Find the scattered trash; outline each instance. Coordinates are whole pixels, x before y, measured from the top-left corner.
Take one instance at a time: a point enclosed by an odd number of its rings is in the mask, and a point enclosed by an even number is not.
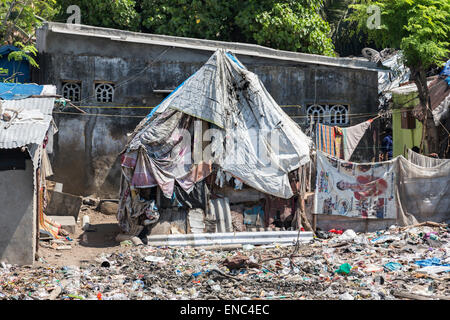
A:
[[[335,272],[341,274],[349,274],[352,268],[350,264],[346,263],[342,264]]]
[[[365,273],[366,272],[380,272],[384,270],[383,267],[375,265],[369,265],[364,268]]]
[[[342,241],[350,241],[356,238],[357,236],[355,232],[351,229],[348,229],[340,235],[339,240]]]
[[[300,242],[298,246],[276,244],[264,245],[245,244],[239,247],[222,249],[184,246],[164,246],[134,245],[130,238],[121,242],[117,252],[99,255],[94,264],[87,263],[77,266],[52,267],[42,258],[39,267],[21,267],[0,262],[0,300],[115,300],[178,299],[189,300],[226,299],[301,299],[355,300],[442,299],[450,296],[450,287],[446,284],[450,278],[450,229],[426,224],[410,228],[393,227],[369,233],[357,233],[352,230],[347,230],[341,234],[325,231],[321,232],[327,239],[321,239],[319,231],[310,242]],[[440,240],[442,246],[434,249],[427,242],[433,237]],[[53,243],[59,246],[69,242],[65,239]],[[72,252],[63,250],[59,254],[63,257]]]
[[[156,263],[164,261],[165,258],[163,257],[150,256],[146,256],[144,259],[145,261],[150,262],[156,262]]]
[[[68,245],[65,245],[61,246],[57,246],[56,249],[59,250],[68,250],[72,249],[72,247]]]
[[[243,268],[250,267],[250,268],[254,267],[256,268],[260,266],[254,261],[248,257],[243,255],[238,254],[230,258],[228,257],[223,261],[223,265],[230,269],[230,270]]]
[[[417,270],[416,271],[420,273],[431,274],[437,274],[445,272],[450,272],[450,266],[447,266],[444,265],[440,266],[428,266],[421,268]]]
[[[434,266],[450,266],[450,264],[446,264],[442,265],[441,262],[442,261],[438,258],[431,258],[429,259],[423,260],[419,260],[414,262],[415,264],[421,266],[421,267]]]
[[[390,262],[384,265],[384,269],[388,272],[390,271],[394,271],[402,269],[403,266],[399,263],[395,262]]]
[[[338,299],[343,300],[354,300],[354,298],[350,293],[346,292],[338,297],[340,298]]]
[[[82,224],[82,230],[87,231],[89,228],[90,230],[90,219],[88,215],[84,215],[83,217]]]
[[[121,242],[120,241],[120,245],[121,247],[132,246],[133,244],[131,240],[125,240]]]

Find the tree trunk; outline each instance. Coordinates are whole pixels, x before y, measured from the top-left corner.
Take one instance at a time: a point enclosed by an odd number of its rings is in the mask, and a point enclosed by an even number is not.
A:
[[[419,66],[418,68],[410,67],[412,74],[413,80],[417,87],[418,91],[418,96],[422,110],[423,117],[422,121],[423,127],[422,134],[422,138],[420,146],[420,151],[423,152],[424,150],[424,141],[426,140],[428,149],[428,153],[438,153],[439,145],[438,132],[436,126],[434,125],[433,118],[431,110],[431,106],[429,92],[427,84],[427,80],[425,71]]]

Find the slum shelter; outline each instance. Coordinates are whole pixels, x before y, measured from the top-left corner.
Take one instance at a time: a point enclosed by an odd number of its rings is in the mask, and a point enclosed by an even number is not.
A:
[[[320,226],[320,218],[334,216],[341,218],[334,221],[334,229],[341,229],[351,221],[356,225],[353,229],[364,231],[388,227],[393,224],[401,226],[411,225],[426,221],[450,223],[450,161],[446,159],[434,159],[408,150],[408,159],[400,155],[389,161],[366,163],[356,163],[337,158],[319,150],[317,154],[317,172],[314,210]],[[321,226],[325,229],[331,226]]]
[[[0,83],[0,196],[1,200],[0,217],[0,261],[5,261],[12,264],[29,265],[34,263],[40,232],[52,237],[58,237],[61,226],[50,219],[44,214],[46,182],[46,177],[50,176],[52,172],[48,154],[53,136],[57,131],[52,119],[52,112],[55,101],[56,87],[47,85],[43,86],[32,84],[6,83]]]
[[[417,87],[414,83],[406,83],[406,84],[390,90],[392,95],[392,105],[391,109],[392,113],[393,147],[393,156],[402,155],[407,157],[407,150],[416,147],[422,147],[425,153],[429,153],[426,138],[422,146],[423,123],[425,118],[420,102],[418,98]],[[434,125],[437,130],[437,137],[438,141],[437,152],[440,158],[448,158],[450,154],[450,111],[450,59],[441,72],[437,75],[427,78],[427,83],[429,94],[429,102],[433,120],[429,125]]]
[[[247,70],[237,58],[230,53],[219,48],[201,68],[179,86],[142,120],[131,135],[121,160],[122,173],[119,208],[117,215],[119,226],[125,234],[138,235],[146,229],[152,234],[205,233],[247,231],[256,228],[295,228],[300,226],[300,216],[296,215],[301,204],[298,200],[304,182],[302,167],[311,160],[309,156],[311,141],[273,99],[255,74]]]

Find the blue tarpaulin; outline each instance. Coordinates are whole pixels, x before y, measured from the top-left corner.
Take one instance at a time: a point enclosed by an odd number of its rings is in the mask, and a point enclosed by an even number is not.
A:
[[[436,266],[450,266],[450,264],[442,264],[440,259],[438,258],[429,258],[431,259],[419,260],[414,262],[415,264],[421,266],[419,267]]]
[[[40,95],[43,90],[43,85],[30,84],[10,83],[0,83],[0,99],[6,100],[10,100],[23,99],[33,95]]]
[[[448,60],[444,66],[443,70],[441,71],[440,75],[449,76],[450,76],[450,60]]]
[[[26,83],[30,82],[30,66],[28,61],[25,57],[22,61],[8,60],[8,55],[12,52],[21,50],[14,46],[9,45],[5,45],[0,47],[0,82],[4,82],[5,80],[22,83]]]

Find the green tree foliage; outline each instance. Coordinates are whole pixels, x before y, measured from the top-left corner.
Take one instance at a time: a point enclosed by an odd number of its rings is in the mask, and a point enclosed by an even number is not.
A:
[[[196,38],[232,41],[236,35],[235,30],[234,18],[239,1],[235,0],[226,1],[206,0],[142,0],[141,9],[143,32]]]
[[[320,11],[323,0],[251,0],[247,1],[231,0],[226,1],[208,0],[140,0],[135,2],[128,0],[121,0],[117,2],[130,2],[130,7],[126,10],[135,11],[140,18],[140,31],[144,32],[196,38],[255,43],[279,49],[327,55],[334,55],[334,48],[330,38],[330,29],[328,23],[321,18]],[[125,16],[134,18],[128,21],[116,20],[104,20],[105,10],[93,9],[100,0],[57,0],[61,5],[62,10],[70,4],[76,4],[80,6],[82,13],[82,23],[107,27],[136,30],[134,20],[138,18],[130,13]],[[88,17],[84,18],[83,11],[89,12]],[[113,8],[108,8],[106,12],[114,12]]]
[[[352,11],[351,5],[355,3],[355,0],[324,0],[323,5],[320,11],[323,18],[325,20],[329,23],[331,31],[331,38],[337,53],[342,56],[355,55],[360,55],[363,48],[370,47],[381,50],[382,48],[377,47],[372,41],[368,41],[367,35],[362,32],[355,32],[356,26],[355,22],[348,21],[348,17],[351,15]]]
[[[0,45],[8,44],[17,46],[20,50],[12,52],[8,55],[8,59],[19,61],[25,59],[29,61],[32,66],[38,67],[38,65],[33,57],[36,56],[37,51],[34,45],[35,30],[44,20],[52,18],[57,11],[55,8],[55,0],[0,0]]]
[[[356,22],[359,30],[365,31],[373,41],[380,46],[401,49],[403,53],[405,65],[410,68],[413,79],[417,86],[419,97],[425,117],[424,124],[424,133],[426,133],[429,152],[437,152],[438,145],[437,134],[434,126],[431,122],[432,117],[429,105],[429,96],[426,77],[426,72],[430,67],[442,65],[448,58],[450,51],[450,0],[381,0],[379,1],[360,1],[352,7],[356,10],[349,19]],[[368,28],[367,22],[371,14],[367,9],[372,5],[380,7],[381,19],[379,28]]]
[[[0,0],[0,41],[3,43],[13,44],[18,41],[27,44],[32,43],[36,26],[40,25],[43,20],[51,18],[56,13],[55,4],[55,0]]]
[[[279,49],[304,52],[316,54],[334,55],[333,46],[330,36],[330,29],[329,25],[321,16],[319,12],[323,1],[315,0],[287,0],[283,1],[261,0],[249,0],[244,8],[238,12],[236,19],[236,23],[241,29],[246,41],[268,46]]]
[[[72,5],[76,5],[80,8],[81,24],[134,31],[140,31],[140,16],[137,10],[137,3],[133,0],[56,0],[59,11],[54,20],[52,21],[66,22],[71,13],[67,13],[67,8]]]

